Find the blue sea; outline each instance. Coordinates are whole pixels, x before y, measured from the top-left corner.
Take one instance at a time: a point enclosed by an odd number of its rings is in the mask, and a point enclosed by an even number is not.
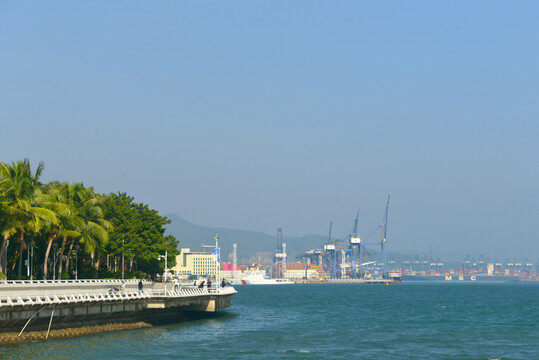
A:
[[[237,286],[238,293],[232,297],[231,307],[208,318],[182,323],[143,329],[105,333],[75,338],[33,342],[0,347],[0,357],[12,359],[96,359],[111,358],[134,359],[539,359],[539,284],[490,284],[405,283],[390,285],[341,284],[256,286]]]

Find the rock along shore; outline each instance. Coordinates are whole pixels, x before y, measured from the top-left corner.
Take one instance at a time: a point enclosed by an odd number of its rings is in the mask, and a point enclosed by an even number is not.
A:
[[[63,338],[81,336],[97,333],[124,330],[128,330],[151,327],[151,324],[144,322],[138,322],[134,323],[114,323],[102,325],[88,326],[60,329],[52,329],[48,335],[48,338]],[[4,333],[0,333],[0,345],[13,344],[28,341],[43,340],[47,339],[47,331],[32,331],[28,332],[24,331],[20,337],[18,333],[14,332]]]

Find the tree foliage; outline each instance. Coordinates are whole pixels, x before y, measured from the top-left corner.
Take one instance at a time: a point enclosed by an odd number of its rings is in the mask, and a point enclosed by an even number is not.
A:
[[[133,198],[124,193],[118,193],[107,196],[103,206],[106,218],[112,224],[113,229],[110,233],[110,240],[106,247],[106,252],[119,257],[124,253],[124,261],[128,260],[130,270],[143,268],[147,273],[154,275],[163,271],[165,262],[158,260],[158,256],[168,254],[168,267],[175,265],[175,256],[180,252],[177,250],[178,242],[172,235],[164,236],[165,225],[171,223],[168,219],[159,215],[157,211],[150,209],[147,204],[135,203]]]
[[[168,267],[174,265],[178,242],[172,235],[165,236],[165,226],[171,222],[144,203],[134,203],[134,198],[125,193],[97,194],[92,187],[85,187],[82,183],[52,182],[43,185],[38,181],[45,166],[41,163],[32,174],[29,159],[9,164],[0,162],[0,233],[2,241],[0,249],[0,273],[6,273],[11,280],[16,273],[18,278],[24,277],[27,269],[22,260],[32,256],[32,278],[61,278],[122,277],[121,259],[123,254],[125,276],[152,277],[164,271],[164,261],[157,260],[160,255],[168,254]]]

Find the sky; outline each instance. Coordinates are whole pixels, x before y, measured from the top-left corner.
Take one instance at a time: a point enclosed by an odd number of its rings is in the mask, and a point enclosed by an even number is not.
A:
[[[42,180],[79,181],[101,193],[124,192],[164,214],[176,213],[190,222],[206,226],[244,229],[274,234],[280,226],[285,237],[313,234],[327,235],[331,220],[333,237],[342,239],[350,232],[359,209],[359,234],[365,238],[383,221],[387,195],[391,194],[387,244],[389,251],[408,251],[425,254],[431,246],[443,255],[461,258],[465,255],[537,259],[539,255],[539,22],[539,3],[534,1],[420,1],[390,2],[308,1],[0,1],[0,161],[10,162],[29,158],[35,168],[41,160],[46,164]]]

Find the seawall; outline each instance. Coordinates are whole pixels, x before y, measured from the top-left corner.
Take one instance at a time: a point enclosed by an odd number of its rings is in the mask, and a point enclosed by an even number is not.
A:
[[[134,324],[142,324],[153,325],[180,321],[191,318],[199,313],[215,312],[230,306],[230,297],[237,292],[231,287],[204,289],[191,287],[179,289],[166,288],[160,283],[144,282],[144,291],[138,291],[138,281],[126,281],[125,291],[114,290],[119,288],[120,282],[116,281],[80,280],[81,281],[14,282],[0,283],[0,334],[4,333],[35,332],[54,330],[94,327],[99,330],[112,324],[122,324],[130,327]]]

